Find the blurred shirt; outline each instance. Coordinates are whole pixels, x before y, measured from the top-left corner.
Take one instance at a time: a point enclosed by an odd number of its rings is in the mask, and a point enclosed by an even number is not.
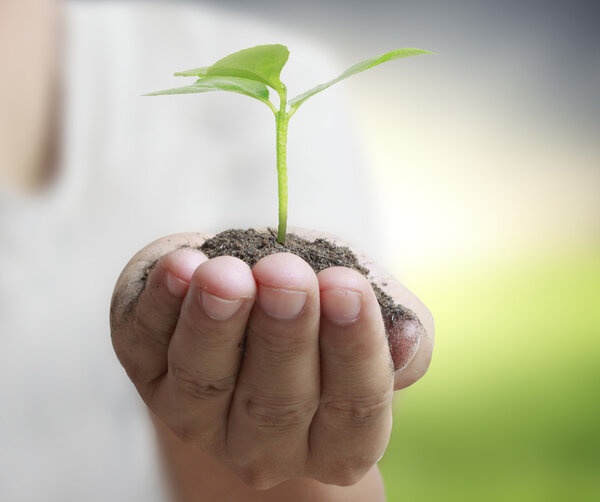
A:
[[[217,231],[232,227],[275,225],[277,216],[274,117],[263,103],[232,93],[140,98],[143,93],[189,83],[170,77],[173,71],[206,65],[236,50],[264,43],[284,43],[291,48],[291,57],[283,76],[292,96],[337,73],[328,57],[301,36],[264,22],[219,9],[181,4],[69,3],[66,10],[63,73],[61,164],[56,182],[38,198],[20,196],[0,187],[0,499],[36,501],[152,501],[165,499],[151,427],[143,404],[112,353],[108,324],[108,309],[114,281],[129,258],[141,247],[160,236],[181,231]],[[290,225],[305,226],[333,232],[360,245],[372,237],[357,149],[342,107],[334,93],[302,107],[319,106],[319,120],[302,120],[303,109],[292,120],[289,131]]]

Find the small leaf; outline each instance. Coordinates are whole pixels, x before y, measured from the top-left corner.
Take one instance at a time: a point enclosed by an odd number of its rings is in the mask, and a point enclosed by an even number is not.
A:
[[[241,93],[260,100],[271,105],[268,100],[269,96],[269,90],[264,84],[248,79],[236,77],[219,77],[207,76],[196,81],[194,84],[182,87],[149,93],[145,96],[151,96],[177,94],[183,94],[209,92],[218,90]]]
[[[283,86],[280,80],[280,74],[289,57],[289,52],[286,46],[278,44],[272,45],[262,45],[238,51],[223,58],[211,66],[193,69],[176,73],[175,76],[216,76],[239,77],[260,82],[269,86],[278,92],[282,91]]]
[[[208,67],[200,67],[202,68],[197,68],[189,70],[178,72],[175,73],[174,76],[185,76],[183,77],[196,76],[200,77],[206,75],[206,71]]]
[[[405,48],[392,51],[379,56],[367,59],[356,64],[349,68],[336,78],[319,85],[297,96],[288,102],[290,106],[296,109],[305,101],[310,97],[324,90],[338,82],[356,74],[371,68],[385,62],[401,58],[425,54],[434,54],[428,51],[412,48]]]

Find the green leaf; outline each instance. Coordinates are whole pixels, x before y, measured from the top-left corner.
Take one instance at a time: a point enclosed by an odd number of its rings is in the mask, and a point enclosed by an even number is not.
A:
[[[269,86],[278,92],[283,91],[283,85],[280,80],[280,74],[289,57],[289,52],[286,46],[278,44],[272,45],[262,45],[238,51],[223,58],[211,66],[178,72],[175,76],[216,76],[239,77],[260,82]]]
[[[336,78],[319,85],[297,96],[289,101],[290,107],[296,109],[305,101],[310,97],[328,88],[336,83],[349,77],[385,62],[401,58],[425,54],[434,54],[432,52],[414,48],[404,48],[388,52],[379,56],[367,59],[356,64],[349,68]]]
[[[174,76],[185,76],[183,77],[196,76],[200,77],[206,75],[206,71],[208,67],[200,67],[202,68],[197,68],[189,70],[174,73]]]
[[[208,76],[198,80],[192,85],[149,93],[145,96],[151,96],[177,94],[184,94],[208,92],[220,90],[244,94],[272,105],[268,100],[269,96],[269,90],[264,84],[248,79],[236,77],[220,77]]]

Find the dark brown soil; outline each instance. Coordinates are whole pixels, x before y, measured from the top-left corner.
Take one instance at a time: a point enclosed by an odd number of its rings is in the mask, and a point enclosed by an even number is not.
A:
[[[265,256],[281,252],[288,252],[296,254],[305,260],[317,273],[326,268],[334,266],[342,266],[351,268],[367,276],[368,270],[360,265],[355,255],[346,247],[339,247],[325,239],[319,238],[312,242],[293,234],[287,234],[285,244],[278,243],[276,239],[276,230],[270,229],[263,234],[253,229],[243,230],[234,229],[225,231],[206,241],[198,248],[210,258],[225,255],[233,256],[242,260],[252,267]]]
[[[306,240],[294,234],[287,234],[285,244],[277,243],[276,233],[272,228],[262,234],[253,229],[243,230],[226,230],[206,241],[198,249],[211,258],[224,255],[234,256],[242,260],[252,267],[262,258],[268,255],[281,252],[291,252],[303,258],[317,273],[326,268],[334,266],[342,266],[352,268],[370,279],[368,270],[359,264],[357,258],[350,249],[336,245],[325,239],[320,238],[313,241]],[[412,311],[394,302],[392,298],[371,281],[371,283],[381,309],[395,368],[401,367],[410,357],[414,349],[414,329],[404,329],[409,325],[418,325],[418,329],[422,329],[420,322]],[[403,339],[403,332],[410,333],[409,340]]]

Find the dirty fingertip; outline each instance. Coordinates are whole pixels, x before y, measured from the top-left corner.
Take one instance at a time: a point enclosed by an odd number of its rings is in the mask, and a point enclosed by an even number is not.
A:
[[[167,274],[166,284],[168,288],[170,284],[176,290],[181,290],[181,283],[189,284],[194,273],[197,267],[209,259],[201,252],[191,248],[181,248],[169,253],[165,258],[165,267]]]

